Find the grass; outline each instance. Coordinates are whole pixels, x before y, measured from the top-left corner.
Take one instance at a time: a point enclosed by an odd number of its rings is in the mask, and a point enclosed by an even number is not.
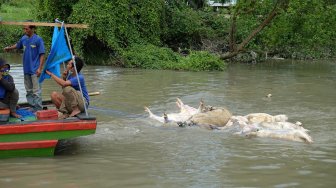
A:
[[[9,0],[4,3],[3,3],[0,10],[0,20],[7,21],[23,21],[34,18],[34,15],[32,14],[35,4],[36,6],[37,1],[35,0]]]

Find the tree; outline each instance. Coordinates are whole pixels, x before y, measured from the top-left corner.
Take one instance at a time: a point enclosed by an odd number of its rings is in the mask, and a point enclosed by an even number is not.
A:
[[[3,4],[5,3],[5,0],[0,0],[0,10],[2,5]]]
[[[277,0],[274,2],[271,10],[263,21],[253,30],[250,33],[246,38],[242,40],[242,42],[237,45],[236,42],[236,34],[237,30],[236,26],[237,20],[240,15],[247,14],[251,14],[255,16],[260,16],[264,17],[262,14],[261,16],[259,11],[258,13],[258,9],[261,5],[269,3],[269,1],[246,0],[238,1],[236,6],[232,8],[231,21],[231,27],[229,37],[230,35],[229,41],[229,45],[230,49],[229,52],[221,56],[221,59],[228,59],[233,57],[237,55],[244,50],[245,46],[261,31],[268,25],[270,24],[275,17],[288,7],[289,0]]]

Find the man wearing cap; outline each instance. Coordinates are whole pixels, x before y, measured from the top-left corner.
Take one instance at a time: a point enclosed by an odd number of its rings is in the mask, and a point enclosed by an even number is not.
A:
[[[38,81],[38,77],[39,77],[43,68],[44,60],[44,56],[45,52],[44,43],[41,37],[36,34],[35,33],[36,26],[30,25],[25,25],[23,29],[24,29],[25,34],[16,44],[4,48],[5,51],[9,51],[15,49],[23,49],[23,61],[24,79],[24,83],[26,90],[26,96],[28,103],[32,106],[35,111],[42,110],[42,102],[41,89]]]
[[[16,113],[16,107],[18,103],[19,97],[19,93],[15,86],[13,78],[10,74],[8,74],[10,69],[10,65],[6,63],[3,59],[0,59],[0,109],[10,108],[10,115],[16,118],[21,118],[19,117],[21,116]]]

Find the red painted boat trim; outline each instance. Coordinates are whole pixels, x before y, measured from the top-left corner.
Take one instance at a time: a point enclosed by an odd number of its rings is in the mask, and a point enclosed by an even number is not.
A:
[[[96,129],[97,124],[96,120],[79,120],[77,121],[55,121],[39,122],[35,122],[24,124],[16,124],[10,125],[0,126],[0,135],[3,134],[18,134],[22,133],[43,132],[63,131],[72,130],[85,130]]]
[[[34,141],[18,142],[0,143],[0,150],[10,150],[27,149],[44,148],[46,148],[55,147],[58,141],[59,140],[45,140],[41,141]]]

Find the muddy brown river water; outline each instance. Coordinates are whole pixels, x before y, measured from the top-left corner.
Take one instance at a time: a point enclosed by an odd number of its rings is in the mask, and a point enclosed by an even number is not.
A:
[[[279,61],[271,61],[267,63],[253,65],[241,64],[230,65],[224,72],[194,72],[124,69],[102,66],[86,66],[83,71],[90,92],[99,91],[100,95],[91,97],[89,112],[98,118],[97,134],[64,141],[58,146],[56,156],[48,158],[22,158],[2,159],[0,165],[0,188],[14,187],[82,188],[127,187],[191,187],[195,188],[214,187],[273,187],[277,188],[294,187],[336,187],[336,65],[334,61],[311,62]],[[286,114],[291,122],[300,121],[309,131],[315,143],[309,144],[263,138],[245,138],[233,135],[227,132],[206,130],[196,127],[181,128],[173,126],[162,126],[159,122],[149,119],[143,107],[148,105],[154,113],[177,112],[175,101],[178,96],[187,104],[196,107],[202,98],[206,104],[217,106],[226,106],[234,115],[245,115],[249,113],[262,112],[273,114]],[[20,90],[20,102],[25,101],[21,60],[19,56],[5,55],[6,59],[12,64],[11,72]],[[59,89],[53,81],[47,80],[43,85],[43,98],[48,99],[49,92]],[[272,94],[272,98],[266,98],[266,94]]]

